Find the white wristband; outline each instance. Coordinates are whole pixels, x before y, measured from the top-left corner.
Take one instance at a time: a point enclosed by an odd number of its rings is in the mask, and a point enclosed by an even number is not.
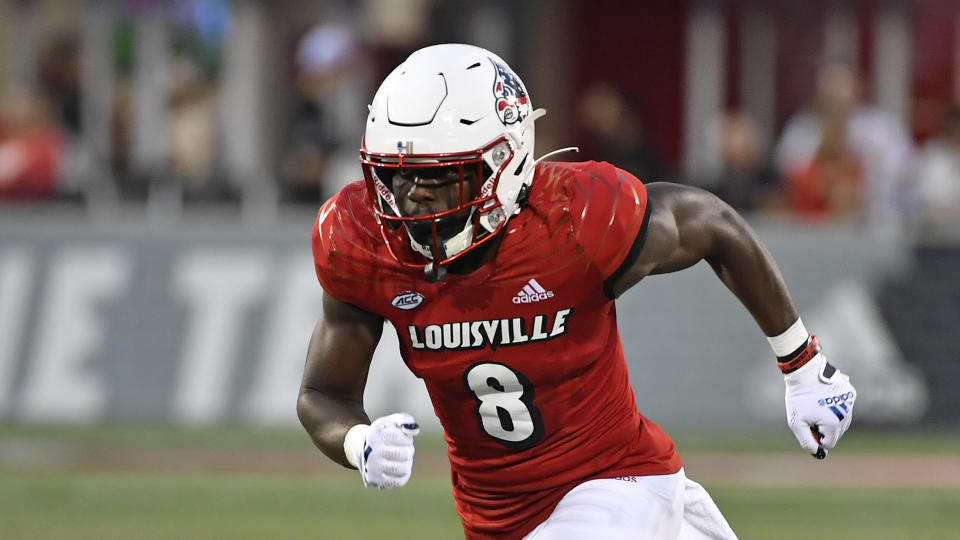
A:
[[[778,358],[786,356],[796,351],[807,343],[809,335],[800,318],[785,331],[777,336],[767,337],[769,343],[775,354]]]
[[[362,454],[367,433],[370,429],[370,425],[364,424],[358,424],[349,429],[345,437],[343,445],[344,450],[347,461],[353,466],[359,468],[357,457]]]

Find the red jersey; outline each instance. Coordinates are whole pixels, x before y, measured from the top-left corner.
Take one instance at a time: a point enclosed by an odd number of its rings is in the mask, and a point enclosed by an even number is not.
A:
[[[639,179],[606,163],[538,163],[527,206],[509,221],[496,257],[469,275],[448,274],[444,282],[428,283],[421,272],[405,269],[393,260],[381,237],[362,181],[348,186],[321,208],[312,238],[317,273],[324,290],[333,297],[390,320],[398,332],[402,358],[413,373],[424,380],[447,441],[454,496],[467,538],[520,538],[545,519],[566,492],[585,480],[623,476],[672,474],[682,466],[672,441],[658,426],[638,413],[617,327],[611,282],[638,254],[645,238],[648,215],[646,190]]]

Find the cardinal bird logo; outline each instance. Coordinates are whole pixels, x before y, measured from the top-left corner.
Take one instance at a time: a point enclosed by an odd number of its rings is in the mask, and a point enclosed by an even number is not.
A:
[[[531,107],[525,90],[518,78],[503,65],[491,59],[496,71],[496,75],[493,88],[497,113],[504,126],[520,122],[529,115]]]

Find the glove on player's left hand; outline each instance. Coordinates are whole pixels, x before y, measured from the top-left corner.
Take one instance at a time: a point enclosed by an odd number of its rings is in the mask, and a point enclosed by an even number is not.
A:
[[[823,353],[817,353],[815,357],[795,371],[784,375],[786,387],[785,402],[788,425],[803,448],[818,459],[824,459],[851,424],[856,393],[847,376],[828,363]]]

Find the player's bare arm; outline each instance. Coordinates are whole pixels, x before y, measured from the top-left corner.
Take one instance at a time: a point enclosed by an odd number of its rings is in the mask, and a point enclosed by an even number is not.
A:
[[[674,272],[705,260],[751,314],[770,341],[786,383],[786,400],[788,425],[803,448],[819,459],[823,459],[850,425],[856,393],[847,376],[828,363],[815,336],[809,336],[798,315],[778,267],[766,248],[743,218],[719,198],[703,190],[669,183],[652,183],[647,186],[649,219],[646,243],[634,263],[613,285],[613,293],[618,296],[647,275]]]
[[[420,431],[412,415],[397,413],[378,418],[371,422],[363,407],[363,394],[372,357],[382,334],[384,319],[347,303],[339,301],[325,293],[323,297],[323,315],[316,327],[309,346],[297,407],[299,417],[314,443],[324,454],[342,465],[359,469],[365,485],[387,490],[403,486],[410,479],[414,454],[413,439]]]
[[[674,272],[691,266],[701,260],[707,261],[727,287],[736,295],[752,315],[766,335],[773,336],[781,333],[797,320],[798,316],[780,272],[773,259],[751,228],[739,214],[719,198],[701,189],[664,182],[647,184],[649,212],[648,236],[643,249],[632,266],[614,285],[614,293],[618,296],[647,275]]]
[[[350,466],[343,445],[347,430],[358,424],[369,424],[370,420],[363,408],[363,393],[371,360],[383,329],[383,318],[323,294],[323,316],[316,326],[308,347],[307,357],[297,407],[299,418],[317,447],[330,458],[345,466]]]

